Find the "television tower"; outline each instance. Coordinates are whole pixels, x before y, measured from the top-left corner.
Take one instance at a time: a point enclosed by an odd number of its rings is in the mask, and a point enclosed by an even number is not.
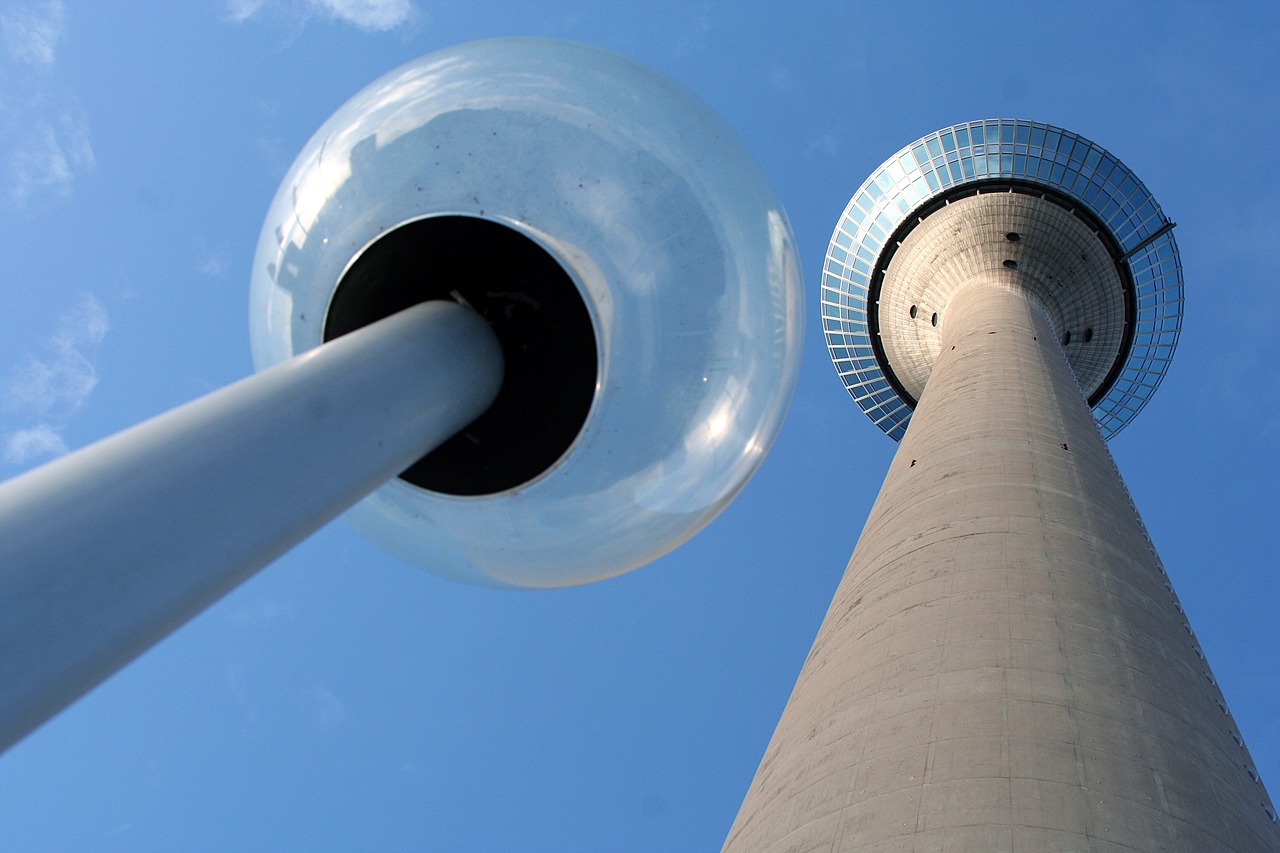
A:
[[[723,850],[753,853],[828,851],[1280,851],[1277,815],[1105,443],[1143,408],[1168,368],[1180,329],[1183,284],[1172,224],[1137,176],[1107,151],[1075,133],[1037,122],[1001,119],[961,123],[928,135],[891,156],[855,193],[833,234],[822,275],[822,324],[837,371],[858,404],[900,447]]]

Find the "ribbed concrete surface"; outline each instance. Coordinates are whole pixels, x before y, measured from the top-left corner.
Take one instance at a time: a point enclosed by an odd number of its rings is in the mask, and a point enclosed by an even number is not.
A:
[[[1080,851],[1159,851],[1266,853],[1280,850],[1280,829],[1265,812],[1270,805],[1188,626],[1042,310],[1016,286],[1017,274],[992,273],[958,292],[947,305],[940,356],[816,640],[723,850],[736,853]]]
[[[1034,196],[995,191],[959,199],[935,211],[908,233],[889,263],[877,300],[876,312],[885,355],[897,379],[914,400],[919,400],[941,347],[942,326],[952,294],[979,275],[1005,272],[1005,261],[1013,261],[1025,287],[1042,300],[1059,340],[1069,331],[1072,337],[1064,351],[1086,398],[1097,390],[1121,353],[1124,336],[1124,288],[1107,247],[1084,222],[1052,202]]]

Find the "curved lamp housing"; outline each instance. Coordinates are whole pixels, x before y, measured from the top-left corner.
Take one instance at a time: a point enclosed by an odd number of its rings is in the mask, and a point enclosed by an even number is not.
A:
[[[800,272],[788,219],[761,170],[730,128],[685,88],[616,54],[583,45],[538,39],[500,39],[444,49],[397,68],[355,95],[320,128],[295,161],[270,207],[254,259],[250,319],[254,361],[259,370],[420,300],[449,297],[479,310],[498,334],[507,364],[504,386],[490,413],[348,512],[347,520],[386,550],[425,569],[458,580],[498,586],[551,587],[608,578],[660,556],[696,532],[724,507],[756,469],[776,435],[797,379],[803,318]]]

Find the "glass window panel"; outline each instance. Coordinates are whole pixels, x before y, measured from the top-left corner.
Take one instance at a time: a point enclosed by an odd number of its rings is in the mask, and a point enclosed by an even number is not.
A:
[[[1009,153],[1000,155],[999,167],[1001,174],[1012,174],[1014,170],[1014,155]]]
[[[918,161],[914,156],[912,152],[908,151],[903,153],[898,159],[898,163],[902,166],[904,176],[917,168],[918,163],[928,162],[928,158],[921,156]]]
[[[1023,175],[1027,174],[1027,157],[1022,154],[1016,154],[1013,159],[1013,173],[1016,175]]]
[[[1036,126],[1031,128],[1030,137],[1030,145],[1036,147],[1043,147],[1045,140],[1045,134],[1046,132],[1044,128]]]
[[[925,142],[930,157],[938,157],[942,155],[942,146],[937,136],[930,136]]]
[[[859,195],[856,203],[859,208],[865,212],[869,212],[873,206],[873,202],[870,196],[865,191]]]
[[[942,188],[938,176],[933,172],[926,172],[924,177],[929,187],[932,192],[937,192]]]
[[[1096,169],[1102,159],[1102,151],[1096,147],[1090,147],[1085,159],[1085,165],[1088,169],[1092,170]]]
[[[1003,143],[1013,144],[1015,137],[1015,126],[1012,124],[1001,124],[1000,129],[1000,141]]]
[[[1019,122],[1016,127],[1016,141],[1021,144],[1025,145],[1029,142],[1031,128],[1028,124]]]
[[[952,162],[948,164],[948,170],[952,177],[952,183],[959,183],[964,179],[964,175],[960,166],[957,162]]]
[[[1055,164],[1053,167],[1050,178],[1051,182],[1060,186],[1062,183],[1065,172],[1065,167],[1060,164]]]
[[[966,165],[971,165],[978,175],[983,175],[987,174],[987,158],[984,154],[973,157],[972,161],[968,160],[965,161]]]
[[[1049,130],[1046,134],[1044,142],[1044,148],[1048,151],[1056,150],[1061,139],[1061,134],[1055,130]]]
[[[940,137],[944,150],[948,152],[954,152],[956,149],[956,140],[951,131],[948,130],[941,133]]]
[[[962,170],[965,178],[973,178],[975,174],[973,163],[971,157],[966,157],[962,159],[961,164]]]
[[[920,143],[916,143],[912,148],[912,154],[916,163],[921,164],[926,164],[933,155],[926,153],[924,144]]]
[[[1083,140],[1077,139],[1070,155],[1072,160],[1078,162],[1083,162],[1088,153],[1090,146]]]
[[[969,134],[967,126],[960,126],[955,129],[955,136],[957,145],[961,148],[969,146],[970,142]]]
[[[893,179],[889,173],[889,170],[884,170],[876,175],[876,183],[882,190],[887,191],[893,186]],[[891,166],[896,166],[896,162],[895,164],[891,164]]]
[[[923,176],[918,178],[913,182],[912,187],[916,195],[917,199],[924,198],[930,193],[924,177]]]
[[[985,125],[985,142],[988,144],[999,144],[1000,138],[999,123],[991,122]]]

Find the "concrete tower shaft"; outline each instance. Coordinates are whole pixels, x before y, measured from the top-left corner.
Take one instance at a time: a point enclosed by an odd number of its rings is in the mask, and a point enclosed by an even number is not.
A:
[[[939,349],[928,382],[817,638],[723,850],[738,853],[837,851],[1255,851],[1280,850],[1280,833],[1269,801],[1083,397],[1031,276],[1001,266],[957,288],[939,314]]]

